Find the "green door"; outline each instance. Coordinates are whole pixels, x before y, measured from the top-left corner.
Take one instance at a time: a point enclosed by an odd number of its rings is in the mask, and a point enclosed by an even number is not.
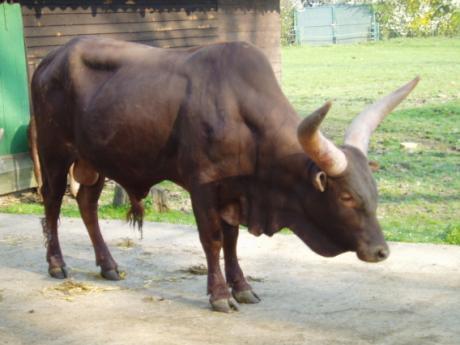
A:
[[[0,142],[0,194],[3,194],[31,187],[32,180],[31,162],[28,156],[28,149],[27,130],[30,116],[29,103],[28,82],[21,10],[20,4],[0,3],[0,128],[4,129],[3,138]]]

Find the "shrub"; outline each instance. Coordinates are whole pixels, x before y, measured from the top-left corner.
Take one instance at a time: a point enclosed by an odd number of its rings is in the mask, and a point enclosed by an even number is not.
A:
[[[460,226],[457,226],[453,225],[455,226],[450,226],[448,229],[445,240],[446,243],[455,244],[460,244]]]
[[[386,0],[374,3],[374,8],[384,37],[409,37],[420,36],[443,35],[454,35],[460,33],[460,10],[458,5],[451,0]]]
[[[295,43],[294,15],[295,8],[291,0],[281,0],[280,5],[281,34],[281,43],[283,46],[290,45]]]

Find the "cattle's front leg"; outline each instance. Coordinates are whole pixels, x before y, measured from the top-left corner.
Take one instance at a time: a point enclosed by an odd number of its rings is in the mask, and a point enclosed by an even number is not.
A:
[[[233,310],[238,310],[236,302],[232,298],[220,267],[219,258],[223,243],[223,239],[222,224],[219,215],[212,202],[212,196],[201,192],[191,193],[192,204],[198,227],[200,238],[207,260],[208,274],[207,291],[210,296],[210,304],[215,311],[224,312],[229,312]]]
[[[237,242],[239,231],[238,226],[233,226],[223,222],[224,257],[225,261],[225,271],[228,285],[232,288],[232,296],[240,303],[254,304],[259,302],[260,298],[253,292],[251,287],[245,278],[238,261],[237,254]]]

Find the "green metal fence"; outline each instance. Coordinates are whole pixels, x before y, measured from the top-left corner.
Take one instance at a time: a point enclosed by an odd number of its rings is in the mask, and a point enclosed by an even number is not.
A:
[[[375,19],[375,15],[369,6],[361,5],[336,5],[330,6],[309,7],[296,11],[295,16],[295,31],[297,44],[307,44],[318,45],[348,43],[353,43],[370,40],[379,40],[379,35],[378,24]]]
[[[32,165],[28,152],[27,130],[30,118],[28,82],[21,10],[20,5],[16,3],[0,3],[0,127],[4,130],[3,137],[0,143],[0,195],[30,187],[34,183]]]

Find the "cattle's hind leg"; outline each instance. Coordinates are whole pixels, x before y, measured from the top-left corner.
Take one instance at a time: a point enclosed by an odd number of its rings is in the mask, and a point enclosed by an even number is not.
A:
[[[223,230],[225,270],[227,282],[232,289],[232,296],[240,303],[245,303],[249,304],[258,303],[260,300],[258,296],[253,292],[251,287],[245,278],[238,261],[237,254],[237,242],[239,231],[238,226],[233,226],[223,222]]]
[[[97,181],[93,186],[80,185],[80,186],[77,196],[77,200],[81,215],[86,227],[95,251],[96,261],[96,265],[100,266],[102,277],[109,280],[120,280],[120,276],[117,265],[105,243],[100,230],[98,219],[98,201],[104,185],[104,176],[100,175]]]
[[[43,198],[45,210],[45,217],[42,222],[43,230],[46,240],[47,251],[48,271],[51,276],[55,278],[62,279],[66,278],[68,274],[59,243],[58,232],[58,220],[63,196],[65,192],[67,179],[67,171],[70,164],[66,164],[60,157],[52,157],[54,158],[42,161],[43,184],[41,190]]]

